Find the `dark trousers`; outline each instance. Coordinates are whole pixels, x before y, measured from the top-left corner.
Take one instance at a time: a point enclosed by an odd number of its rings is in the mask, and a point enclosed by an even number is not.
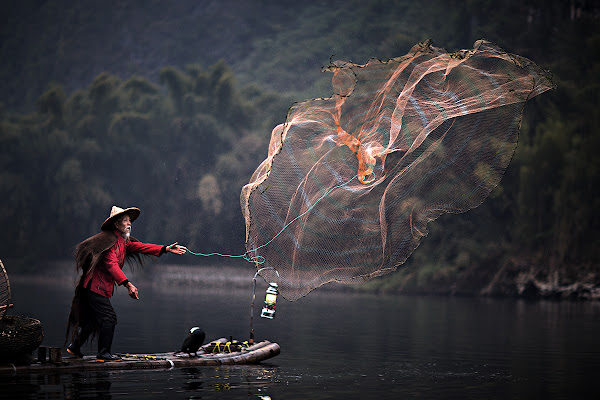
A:
[[[86,313],[88,316],[86,323],[92,323],[99,327],[113,326],[117,324],[117,316],[113,308],[109,298],[105,297],[93,292],[86,288],[84,292],[86,299],[85,303],[87,307]]]
[[[109,298],[97,294],[86,288],[82,293],[82,301],[81,305],[84,309],[82,321],[72,344],[78,350],[87,340],[90,335],[95,331],[99,333],[98,342],[98,354],[110,353],[111,346],[115,327],[117,323],[117,317]]]

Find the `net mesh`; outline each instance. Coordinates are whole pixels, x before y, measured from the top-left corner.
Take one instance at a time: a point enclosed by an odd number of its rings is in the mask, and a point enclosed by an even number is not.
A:
[[[489,42],[477,41],[473,49],[449,53],[426,42],[416,45],[407,55],[385,62],[373,59],[365,65],[337,62],[326,68],[332,73],[333,95],[326,99],[316,99],[296,104],[290,109],[286,122],[273,129],[267,158],[259,166],[241,193],[241,204],[246,222],[246,246],[249,256],[257,258],[257,268],[271,267],[260,272],[264,279],[278,283],[281,295],[295,301],[326,282],[358,283],[397,269],[408,257],[427,233],[427,224],[444,213],[461,213],[479,205],[499,182],[515,151],[523,106],[527,100],[553,87],[549,75],[527,59],[507,53]]]

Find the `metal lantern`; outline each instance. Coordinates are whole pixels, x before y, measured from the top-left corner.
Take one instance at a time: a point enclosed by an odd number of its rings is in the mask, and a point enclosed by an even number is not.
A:
[[[261,317],[271,319],[273,319],[275,314],[276,308],[276,301],[278,293],[278,287],[277,283],[271,282],[268,287],[266,291],[265,301],[265,305],[262,310]]]
[[[262,317],[270,319],[273,319],[275,312],[275,305],[278,292],[277,287],[279,286],[275,283],[270,283],[270,284],[266,291],[265,306],[262,311],[261,316]],[[266,269],[270,269],[274,271],[277,275],[279,277],[277,270],[271,267],[265,267],[258,270],[254,275],[253,279],[252,294],[252,298],[250,312],[250,336],[248,341],[250,345],[254,344],[254,331],[253,327],[254,311],[255,294],[256,284],[256,278],[260,272]]]

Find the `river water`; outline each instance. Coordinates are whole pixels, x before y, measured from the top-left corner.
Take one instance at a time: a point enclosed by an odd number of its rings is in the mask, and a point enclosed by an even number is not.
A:
[[[256,341],[266,339],[281,344],[281,354],[259,365],[210,367],[179,369],[0,377],[0,398],[23,399],[155,399],[398,399],[402,398],[437,399],[585,398],[594,393],[600,371],[600,304],[588,302],[527,302],[518,300],[429,297],[380,296],[317,290],[294,303],[279,299],[275,320],[266,320],[259,317],[266,285],[258,282],[254,326]],[[113,302],[119,318],[113,348],[114,352],[146,353],[172,351],[179,348],[190,326],[200,326],[207,334],[207,340],[231,336],[240,340],[248,339],[251,292],[251,278],[247,290],[174,287],[161,288],[157,282],[139,285],[141,300],[131,300],[123,289],[117,289]],[[72,281],[61,284],[19,280],[11,283],[14,308],[11,312],[41,319],[45,332],[44,345],[62,345],[67,314],[72,292]],[[84,353],[95,354],[95,349],[84,347]]]

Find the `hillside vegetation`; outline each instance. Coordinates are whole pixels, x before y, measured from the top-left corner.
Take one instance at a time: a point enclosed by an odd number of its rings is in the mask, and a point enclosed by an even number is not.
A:
[[[25,0],[4,2],[0,7],[2,106],[0,110],[0,239],[0,257],[22,270],[36,271],[49,259],[70,258],[75,243],[96,232],[112,204],[141,207],[143,213],[132,233],[145,241],[165,243],[177,240],[198,251],[243,254],[245,226],[239,207],[239,191],[266,154],[271,128],[285,120],[287,109],[296,101],[331,94],[330,75],[319,70],[336,58],[363,64],[371,57],[384,58],[404,55],[415,43],[432,37],[434,45],[453,50],[470,47],[474,41],[483,37],[552,71],[557,89],[526,104],[517,152],[501,184],[483,205],[465,214],[444,216],[430,225],[430,233],[401,270],[360,287],[364,290],[457,294],[514,295],[590,298],[599,297],[600,253],[596,245],[600,228],[598,184],[600,172],[599,94],[600,48],[599,11],[593,2],[475,0],[462,2],[433,1],[428,3],[404,1],[319,1],[304,5],[294,1],[104,1]]]

